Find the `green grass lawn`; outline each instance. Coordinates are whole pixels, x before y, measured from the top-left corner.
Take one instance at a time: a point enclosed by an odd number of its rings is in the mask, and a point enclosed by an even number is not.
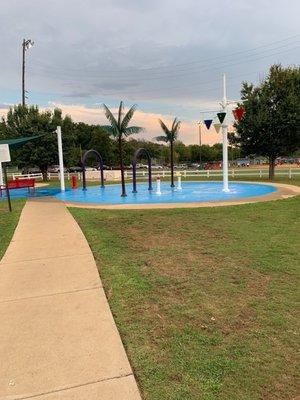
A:
[[[25,200],[12,200],[12,213],[8,212],[7,202],[3,200],[0,201],[0,261],[3,256],[7,247],[9,244],[13,234],[18,222],[20,214],[25,203]]]
[[[88,210],[72,208],[71,211],[81,226],[93,250],[110,305],[144,398],[148,400],[282,400],[293,399],[298,395],[296,350],[299,343],[299,324],[296,313],[296,306],[299,284],[300,247],[299,243],[300,197],[284,200],[228,207],[189,209],[152,210]]]

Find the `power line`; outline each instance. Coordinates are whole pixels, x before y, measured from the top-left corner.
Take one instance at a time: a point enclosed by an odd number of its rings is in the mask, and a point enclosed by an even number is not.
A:
[[[198,69],[195,73],[199,74],[207,71],[220,70],[220,68],[228,70],[229,67],[234,67],[234,66],[259,60],[285,53],[298,48],[298,46],[289,48],[282,51],[269,54],[265,54],[265,52],[261,55],[250,55],[240,61],[236,60],[231,62],[226,61],[218,64],[218,63],[212,66],[208,66],[203,69]],[[62,79],[65,83],[72,82],[72,85],[75,78],[79,82],[89,83],[93,84],[99,77],[74,77],[68,76],[68,78],[60,78],[57,74],[55,77],[57,79]],[[159,77],[145,77],[141,78],[142,82],[154,80],[166,79],[164,75]],[[181,74],[173,75],[168,74],[168,78],[176,78],[180,76],[186,76],[186,72]],[[128,80],[124,82],[122,79],[117,82],[123,82],[123,84],[128,84],[129,86],[131,82],[127,79]],[[136,91],[133,89],[129,89],[132,93]],[[281,46],[277,48],[278,49],[286,46]],[[137,91],[141,90],[137,87]],[[297,40],[296,44],[300,42]],[[189,77],[191,74],[189,72]],[[137,77],[135,77],[136,82]],[[210,83],[207,82],[203,84]],[[275,49],[272,49],[273,52]]]
[[[257,51],[257,50],[272,46],[279,43],[283,43],[300,36],[300,34],[297,34],[278,41],[270,42],[269,43],[245,50],[243,50],[226,55],[226,57],[231,57],[242,54]],[[165,68],[175,68],[190,65],[203,64],[203,60],[199,61],[194,61],[185,63],[177,64],[173,64],[162,66],[142,68],[137,68],[132,71],[135,72],[139,72],[150,71]],[[219,56],[206,59],[206,61],[212,61],[220,59],[224,60],[224,55]],[[73,69],[68,67],[68,74],[72,71],[82,71],[89,72],[84,69],[80,68]],[[124,69],[120,69],[116,70],[110,70],[106,72],[113,73],[120,73],[120,72],[124,74]],[[56,68],[53,66],[48,66],[50,71]],[[96,65],[94,68],[98,69],[100,67]],[[269,51],[277,49],[269,49]],[[104,76],[103,71],[102,72],[102,76]],[[42,63],[40,66],[43,68]],[[205,67],[208,64],[204,64]],[[47,71],[47,65],[45,69]],[[284,45],[279,47],[284,47]],[[92,69],[88,70],[91,71]]]
[[[270,56],[279,55],[277,54],[282,54],[300,47],[300,46],[294,48],[288,49],[284,51],[261,57],[256,58],[249,60],[244,60],[236,63],[232,63],[227,65],[223,65],[219,67],[212,67],[208,70],[210,71],[215,70],[220,70],[220,68],[225,69],[228,71],[228,67],[230,67],[242,64],[246,62],[248,63],[251,62],[266,58]],[[121,89],[117,92],[113,93],[108,93],[105,95],[112,95],[110,96],[118,95],[122,92],[127,92],[129,96],[130,95],[137,93],[150,94],[154,92],[155,94],[157,91],[157,89],[153,88],[149,90],[144,89],[141,87],[136,90],[127,88]],[[180,86],[173,86],[175,85],[160,87],[160,90],[164,89],[165,90],[181,89],[183,84],[185,88],[189,86],[197,87],[203,85],[211,84],[212,82],[216,82],[220,81],[219,78],[218,80],[212,81],[208,81],[200,83],[195,82],[187,84],[182,81],[182,85]],[[244,76],[247,74],[241,74],[243,75],[238,75],[240,76]],[[100,93],[98,94],[102,94],[104,93]]]

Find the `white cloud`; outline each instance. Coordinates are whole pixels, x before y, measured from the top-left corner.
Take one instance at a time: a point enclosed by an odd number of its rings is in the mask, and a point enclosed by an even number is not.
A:
[[[103,125],[108,123],[100,106],[98,107],[89,107],[82,105],[70,105],[55,103],[51,103],[47,108],[52,110],[56,107],[59,108],[63,111],[63,115],[70,115],[75,122],[83,122],[91,124]],[[138,135],[142,138],[153,141],[156,136],[161,135],[161,130],[157,119],[162,119],[167,125],[171,125],[174,117],[169,115],[155,113],[151,113],[137,110],[132,121],[133,124],[144,128],[144,132]],[[186,144],[199,144],[199,130],[197,122],[183,120],[182,123],[179,136],[179,140],[183,141]],[[216,133],[212,126],[209,131],[202,124],[202,144],[213,144],[221,141],[221,135]],[[0,111],[0,115],[6,116],[7,109],[3,108]],[[117,111],[117,109],[112,109],[113,113]]]
[[[138,103],[144,112],[178,116],[188,121],[198,121],[200,110],[215,107],[216,101],[221,98],[221,75],[226,71],[228,78],[228,97],[238,99],[242,80],[257,82],[261,73],[266,72],[272,63],[297,64],[300,56],[298,16],[300,12],[300,0],[289,0],[288,6],[283,6],[281,1],[261,0],[213,0],[209,2],[202,0],[54,0],[47,2],[46,12],[44,2],[37,0],[26,0],[26,6],[20,7],[21,0],[10,0],[1,4],[0,23],[1,47],[0,70],[0,104],[20,102],[21,42],[24,37],[33,39],[36,43],[26,54],[26,88],[28,92],[28,102],[42,106],[53,100],[64,105],[68,103],[88,105],[105,102],[111,106],[117,104],[121,98],[128,103]],[[186,122],[191,124],[189,130],[192,139],[193,122]]]

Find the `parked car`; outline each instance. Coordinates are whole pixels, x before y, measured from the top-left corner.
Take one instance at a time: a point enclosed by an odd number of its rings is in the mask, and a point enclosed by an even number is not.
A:
[[[193,163],[189,165],[189,168],[193,169],[197,169],[200,168],[201,165],[198,163]]]
[[[160,165],[152,165],[152,169],[155,169],[153,170],[157,169],[155,170],[161,170],[164,168]]]
[[[73,167],[69,167],[68,171],[71,173],[82,172],[82,167],[80,166],[71,166]]]
[[[247,159],[239,159],[237,160],[236,161],[237,167],[249,167],[250,165],[250,161]]]
[[[113,168],[104,164],[103,165],[103,170],[110,170]],[[99,165],[96,169],[100,171],[100,167]]]
[[[88,171],[97,171],[97,168],[93,167],[90,167],[89,166],[85,167],[85,170]]]
[[[60,168],[59,165],[52,165],[54,166],[50,166],[48,169],[48,172],[53,173],[58,173],[60,172]],[[64,171],[65,173],[67,172],[67,168],[64,167]]]
[[[55,173],[59,172],[59,166],[57,165],[53,165],[49,167],[48,167],[47,171],[51,173]]]
[[[207,162],[206,164],[205,162],[204,169],[207,170],[217,170],[222,168],[222,162]]]
[[[188,169],[187,164],[181,164],[177,165],[174,165],[174,168],[177,169],[187,169],[187,167]]]
[[[137,169],[147,169],[148,167],[148,165],[140,163],[137,163],[136,166]]]
[[[22,169],[22,174],[36,174],[41,173],[41,171],[39,167],[26,167]]]

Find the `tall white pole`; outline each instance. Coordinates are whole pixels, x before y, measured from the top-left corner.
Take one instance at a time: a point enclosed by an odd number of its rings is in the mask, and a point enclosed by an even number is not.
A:
[[[2,167],[2,163],[0,161],[0,186],[4,186],[3,173]]]
[[[223,191],[225,192],[229,192],[228,181],[228,126],[226,122],[226,116],[222,124],[223,148]],[[221,105],[222,107],[223,112],[227,113],[227,108],[228,102],[227,104],[226,89],[226,76],[227,75],[223,74],[223,97]]]
[[[63,156],[62,139],[61,128],[60,126],[57,126],[57,131],[56,129],[58,146],[59,165],[59,171],[60,169],[59,175],[60,181],[61,191],[65,191],[64,169]]]

